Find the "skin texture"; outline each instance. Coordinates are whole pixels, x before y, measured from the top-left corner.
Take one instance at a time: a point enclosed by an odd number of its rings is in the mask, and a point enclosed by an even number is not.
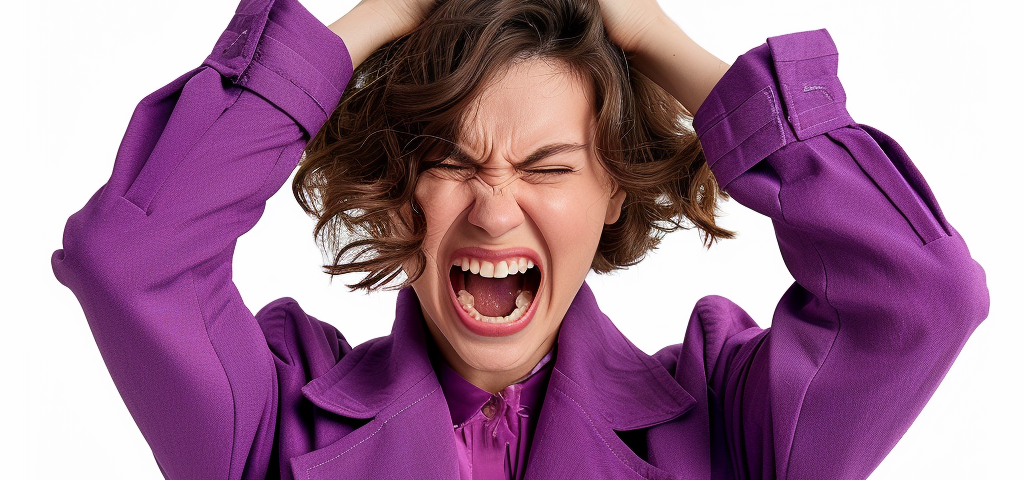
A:
[[[592,149],[594,109],[592,92],[563,66],[535,59],[514,65],[481,94],[476,110],[468,117],[460,148],[482,165],[473,172],[434,171],[421,178],[416,194],[427,220],[428,235],[423,245],[428,262],[425,273],[413,284],[433,336],[446,360],[460,375],[484,390],[496,392],[527,374],[551,348],[566,310],[589,270],[603,225],[616,220],[624,195],[616,194]],[[535,251],[543,276],[534,317],[525,329],[507,337],[485,337],[473,334],[458,319],[448,280],[453,250],[464,247],[480,247],[491,251],[522,246]],[[610,39],[630,54],[632,63],[681,102],[691,112],[695,112],[729,66],[699,46],[666,16],[655,0],[600,0],[606,30]],[[364,0],[329,28],[344,39],[355,67],[377,48],[415,28],[436,4],[436,0]],[[570,168],[572,174],[533,173],[512,181],[497,192],[490,186],[506,184],[516,171],[515,165],[539,147],[552,143],[585,143],[589,148],[547,158],[531,168]]]
[[[353,68],[362,63],[373,51],[391,41],[408,33],[420,23],[436,4],[437,0],[363,0],[345,15],[327,27],[343,38],[350,55]]]
[[[458,147],[478,164],[465,165],[447,161],[452,167],[429,170],[418,183],[416,197],[424,212],[428,230],[424,245],[428,263],[424,274],[413,284],[430,329],[446,360],[467,380],[494,393],[527,374],[552,347],[564,315],[587,274],[604,225],[616,221],[625,194],[614,189],[593,148],[594,124],[593,96],[588,83],[584,83],[563,64],[535,58],[513,65],[482,92],[467,119]],[[529,324],[520,332],[505,337],[486,337],[471,333],[457,316],[458,305],[452,301],[449,273],[455,249],[477,247],[492,251],[525,247],[535,252],[543,279],[535,298],[536,312]],[[523,160],[538,149],[553,144],[576,144],[584,147],[553,155],[527,167],[517,168]]]

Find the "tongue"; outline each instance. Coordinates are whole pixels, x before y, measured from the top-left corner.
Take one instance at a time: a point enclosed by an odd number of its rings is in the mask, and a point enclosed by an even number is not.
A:
[[[474,298],[474,308],[483,315],[494,317],[500,317],[508,315],[516,308],[515,301],[517,295],[521,288],[521,275],[511,275],[505,278],[486,278],[472,274],[466,274],[465,288]]]

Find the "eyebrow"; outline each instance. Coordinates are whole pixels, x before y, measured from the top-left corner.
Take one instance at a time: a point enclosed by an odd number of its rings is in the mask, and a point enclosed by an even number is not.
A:
[[[514,164],[516,168],[527,168],[550,156],[586,149],[589,145],[576,143],[556,143],[540,147],[530,154],[522,161]],[[465,152],[460,147],[453,145],[453,150],[448,157],[460,164],[479,165],[481,162]]]

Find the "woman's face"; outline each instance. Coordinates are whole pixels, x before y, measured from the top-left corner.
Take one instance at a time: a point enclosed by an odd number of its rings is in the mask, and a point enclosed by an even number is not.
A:
[[[595,122],[593,89],[559,62],[533,59],[515,63],[481,93],[473,108],[469,109],[457,147],[459,152],[421,175],[414,195],[426,218],[427,232],[423,245],[427,259],[426,270],[413,284],[433,336],[449,363],[468,380],[493,392],[527,374],[554,343],[563,317],[588,272],[604,226],[617,220],[625,193],[616,192],[597,158],[594,143]]]

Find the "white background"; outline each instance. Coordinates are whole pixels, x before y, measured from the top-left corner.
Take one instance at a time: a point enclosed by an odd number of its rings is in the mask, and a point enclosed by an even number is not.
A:
[[[144,96],[203,61],[236,7],[232,0],[124,1],[60,1],[8,2],[0,30],[3,165],[2,182],[2,299],[0,425],[0,461],[6,478],[161,478],[149,451],[108,376],[74,295],[53,278],[48,258],[61,244],[63,224],[109,176],[116,149],[135,104]],[[1016,2],[801,1],[661,3],[687,32],[726,62],[775,35],[827,26],[840,50],[840,72],[853,118],[888,132],[904,146],[930,183],[945,212],[987,271],[992,300],[990,318],[979,328],[916,423],[877,470],[871,479],[1022,478],[1022,359],[1017,345],[1023,335],[1018,302],[1024,292],[1019,244],[1022,113],[1022,11]],[[681,340],[692,304],[704,294],[722,294],[741,305],[764,326],[769,325],[774,305],[791,280],[782,264],[769,222],[731,201],[724,206],[723,226],[740,231],[739,238],[703,251],[694,232],[672,234],[644,263],[620,274],[590,279],[604,310],[613,318],[644,319],[617,325],[640,347],[649,353]],[[319,272],[320,255],[310,237],[311,225],[285,189],[271,200],[261,224],[240,240],[236,258],[236,280],[251,310],[283,295],[297,298],[307,311],[340,327],[353,345],[389,332],[395,294],[356,295]],[[353,1],[306,0],[307,8],[328,24],[349,9]]]

